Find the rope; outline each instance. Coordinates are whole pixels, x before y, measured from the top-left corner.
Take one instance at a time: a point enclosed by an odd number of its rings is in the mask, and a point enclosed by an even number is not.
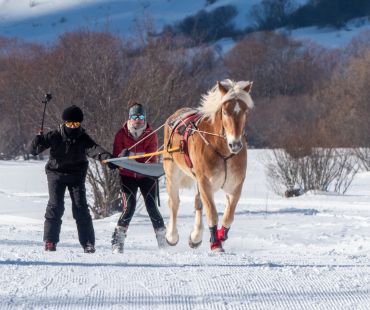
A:
[[[189,130],[192,130],[190,131],[201,133],[215,136],[223,138],[225,138],[224,136],[219,134],[203,131],[200,130],[195,128],[189,128]],[[187,126],[187,125],[182,118],[181,120],[180,118],[180,122],[185,126]]]
[[[164,126],[165,126],[165,123],[163,124],[159,127],[143,138],[127,149],[129,150],[129,151],[143,141],[158,131]]]
[[[150,159],[154,156],[156,156],[154,154],[146,160],[145,163],[148,163]],[[163,148],[164,148],[164,144],[162,144],[162,146],[157,149],[157,153],[159,151]]]
[[[153,156],[165,153],[165,152],[172,153],[170,152],[175,152],[179,150],[179,148],[172,148],[165,151],[158,151],[164,148],[164,144],[159,148],[158,148],[156,152],[149,153],[141,155],[131,156],[128,157],[128,159],[134,159],[146,157],[150,157],[144,162],[147,163]],[[215,136],[223,138],[225,138],[224,135],[203,131],[195,128],[190,128],[188,129],[194,132],[198,132],[203,140],[206,144],[207,145],[209,145],[209,143],[205,137],[201,134],[206,134]],[[146,136],[140,140],[135,143],[135,144],[128,148],[129,151],[146,139],[158,131],[166,125],[166,123],[163,123],[163,124]],[[186,126],[186,124],[183,119],[179,119],[181,123]]]

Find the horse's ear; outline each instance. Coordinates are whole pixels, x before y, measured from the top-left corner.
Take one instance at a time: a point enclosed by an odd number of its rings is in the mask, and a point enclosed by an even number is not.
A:
[[[217,81],[218,88],[220,92],[222,95],[223,96],[229,91],[222,85],[220,81]]]
[[[252,85],[253,85],[253,81],[249,82],[249,83],[243,90],[247,92],[248,93],[252,92],[251,91]]]

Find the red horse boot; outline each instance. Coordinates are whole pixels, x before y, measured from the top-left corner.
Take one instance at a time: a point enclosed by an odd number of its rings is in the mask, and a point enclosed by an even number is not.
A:
[[[230,228],[226,228],[223,226],[221,226],[221,228],[217,230],[217,237],[222,243],[228,239],[228,233]]]
[[[224,252],[224,250],[222,247],[222,243],[218,236],[217,226],[214,226],[209,228],[210,230],[210,236],[211,250],[215,252]]]

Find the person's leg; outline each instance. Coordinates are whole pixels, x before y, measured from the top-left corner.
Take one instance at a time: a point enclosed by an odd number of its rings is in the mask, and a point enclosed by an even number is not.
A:
[[[113,233],[112,238],[112,253],[123,253],[124,245],[124,241],[126,237],[127,230],[136,208],[136,196],[138,187],[135,179],[121,176],[121,189],[123,204],[123,211],[119,219],[116,227]]]
[[[86,197],[85,180],[85,176],[70,176],[68,187],[72,202],[72,211],[73,217],[76,222],[80,245],[85,249],[88,247],[92,247],[90,252],[94,252],[95,239],[95,235],[91,216],[89,210]]]
[[[151,220],[155,233],[159,248],[163,248],[167,246],[167,243],[165,238],[166,230],[163,219],[162,215],[161,215],[157,206],[157,187],[156,189],[157,184],[156,180],[149,178],[142,178],[139,182],[140,189],[144,199],[147,211]]]
[[[61,219],[63,215],[64,211],[64,197],[66,186],[62,177],[56,174],[49,173],[47,175],[49,195],[49,199],[45,213],[44,232],[43,240],[46,242],[51,242],[55,244],[59,242],[59,238],[61,227],[62,221]]]
[[[155,230],[164,227],[164,223],[162,215],[161,215],[157,206],[157,191],[156,187],[157,185],[156,180],[149,178],[143,178],[138,181],[139,183],[140,190],[144,199],[146,208],[152,223],[153,227]]]
[[[136,208],[136,198],[138,187],[138,185],[136,179],[128,177],[122,176],[121,177],[121,188],[123,204],[123,211],[118,221],[117,226],[128,227],[133,216]]]

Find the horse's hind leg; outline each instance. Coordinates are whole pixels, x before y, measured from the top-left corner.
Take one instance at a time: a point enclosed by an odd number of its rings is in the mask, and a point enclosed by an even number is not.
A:
[[[168,204],[170,212],[169,222],[166,229],[166,240],[169,245],[174,246],[178,243],[179,237],[176,225],[177,223],[177,215],[180,201],[179,196],[179,188],[180,184],[179,180],[180,178],[178,174],[177,176],[176,169],[173,164],[171,173],[172,172],[170,177],[166,174],[166,182],[167,192],[169,196]]]
[[[189,245],[191,248],[195,248],[199,247],[202,242],[203,229],[202,212],[202,203],[200,197],[199,191],[198,191],[195,197],[195,221],[194,226],[189,238]]]

